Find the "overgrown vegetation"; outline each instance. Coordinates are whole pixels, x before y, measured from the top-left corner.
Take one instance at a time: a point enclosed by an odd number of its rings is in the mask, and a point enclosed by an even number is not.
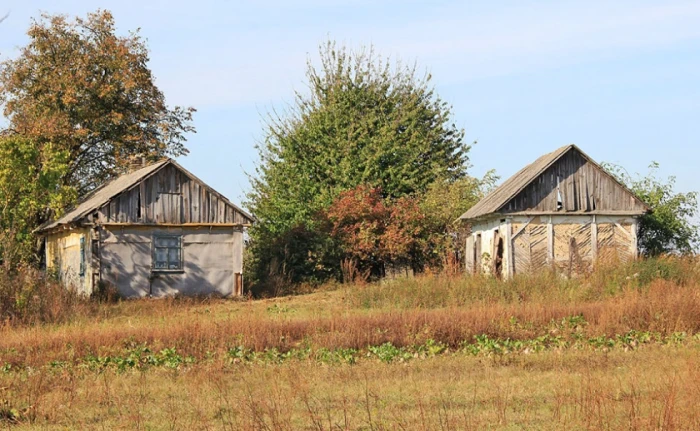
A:
[[[429,75],[420,76],[415,69],[381,58],[371,48],[355,52],[329,41],[320,48],[320,67],[309,62],[307,74],[309,93],[297,93],[291,110],[281,114],[273,113],[266,127],[264,141],[259,145],[260,165],[252,182],[247,204],[258,220],[252,229],[248,273],[263,288],[281,277],[293,282],[318,282],[341,277],[341,262],[354,252],[347,239],[335,237],[331,226],[324,223],[324,213],[334,205],[338,207],[351,190],[374,190],[381,196],[381,202],[373,198],[376,205],[391,208],[415,204],[434,184],[449,185],[467,178],[467,154],[470,147],[464,141],[464,132],[452,123],[452,109],[432,89]],[[379,250],[356,264],[362,268],[370,268],[373,273],[381,272],[382,260]],[[460,205],[467,205],[481,194],[480,181],[461,182],[461,191],[468,185],[467,195]],[[398,247],[415,250],[415,244],[397,243]],[[399,260],[416,260],[409,250]],[[404,227],[389,225],[399,231]],[[453,220],[462,213],[454,212]],[[364,215],[358,211],[355,215],[360,218]],[[429,227],[421,222],[419,228]],[[368,243],[374,239],[360,240]]]
[[[598,266],[593,272],[571,279],[546,271],[509,280],[459,276],[459,256],[465,228],[453,223],[496,182],[492,172],[482,179],[468,177],[468,150],[463,131],[452,124],[452,108],[434,93],[428,76],[376,56],[371,49],[356,54],[331,42],[322,47],[320,67],[308,66],[309,94],[298,94],[289,113],[271,115],[260,149],[261,163],[248,204],[259,220],[252,231],[248,269],[261,292],[277,295],[314,286],[315,294],[238,302],[206,298],[123,301],[104,288],[94,298],[83,298],[34,268],[39,260],[33,229],[106,180],[122,172],[133,159],[185,154],[185,134],[192,131],[192,108],[168,107],[148,68],[148,50],[138,33],[118,37],[111,13],[101,10],[82,19],[46,15],[29,26],[29,42],[16,58],[3,61],[0,72],[0,98],[9,127],[0,134],[0,386],[0,427],[80,429],[93,427],[118,428],[315,430],[384,429],[700,429],[700,359],[700,262],[692,255],[699,233],[689,220],[696,214],[696,193],[676,193],[673,179],[633,178],[621,170],[612,170],[654,210],[642,219],[639,244],[646,255],[686,254]],[[415,278],[381,279],[389,267],[414,269]]]
[[[61,284],[39,271],[30,267],[28,268],[21,268],[11,271],[0,271],[0,325],[8,327],[54,323],[70,322],[78,316],[86,316],[94,314],[96,305],[67,289]]]
[[[42,15],[41,19],[33,20],[27,32],[29,41],[16,58],[4,59],[0,65],[0,97],[7,126],[0,134],[0,260],[7,271],[19,264],[37,264],[40,249],[32,231],[51,217],[59,215],[79,197],[126,170],[135,159],[153,161],[167,155],[175,156],[187,153],[184,143],[187,133],[193,132],[192,108],[168,107],[163,94],[157,87],[148,66],[148,48],[137,31],[123,37],[117,34],[111,12],[98,10],[84,18],[71,18],[61,15]]]
[[[606,168],[625,184],[643,201],[651,208],[651,212],[641,217],[638,231],[640,252],[648,256],[657,256],[667,253],[693,254],[700,243],[700,233],[698,226],[694,225],[693,219],[697,214],[697,192],[680,193],[675,190],[675,176],[664,179],[659,178],[656,173],[659,168],[659,164],[655,162],[650,165],[647,175],[632,175],[619,166],[607,164]]]
[[[330,429],[392,428],[400,424],[408,429],[440,429],[447,422],[457,429],[570,428],[627,427],[632,420],[638,428],[693,429],[700,421],[696,408],[700,339],[700,265],[696,259],[671,257],[603,267],[583,278],[565,279],[550,273],[505,280],[429,275],[381,283],[335,284],[309,295],[240,302],[211,299],[171,299],[95,304],[50,322],[30,320],[7,322],[0,330],[0,422],[19,426],[85,428],[97,418],[107,427],[133,426],[150,427],[292,430],[301,428]],[[33,296],[52,293],[38,289]]]
[[[32,231],[51,213],[60,214],[66,206],[75,200],[75,189],[63,184],[62,177],[68,173],[67,163],[68,157],[67,152],[59,150],[51,144],[40,145],[35,141],[16,135],[10,136],[0,136],[0,260],[3,272],[11,272],[19,263],[36,264],[39,258],[36,254],[37,248],[36,239]]]

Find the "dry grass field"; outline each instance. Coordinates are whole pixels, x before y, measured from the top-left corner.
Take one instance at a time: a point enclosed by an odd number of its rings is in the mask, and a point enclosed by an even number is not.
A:
[[[133,429],[282,430],[613,429],[700,430],[700,270],[693,260],[663,259],[602,268],[589,276],[570,281],[549,273],[503,282],[491,279],[432,275],[373,284],[323,286],[312,293],[261,300],[169,299],[104,303],[73,301],[46,320],[16,313],[0,328],[0,429]],[[54,309],[50,301],[36,310]]]

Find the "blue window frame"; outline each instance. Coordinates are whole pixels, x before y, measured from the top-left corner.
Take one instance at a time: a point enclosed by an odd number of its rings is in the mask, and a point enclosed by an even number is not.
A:
[[[180,271],[183,269],[182,250],[182,235],[156,234],[153,238],[153,246],[152,267],[153,271]]]

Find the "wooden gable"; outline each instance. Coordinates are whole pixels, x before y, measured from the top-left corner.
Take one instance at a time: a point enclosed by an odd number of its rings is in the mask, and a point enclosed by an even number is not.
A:
[[[99,207],[97,214],[99,223],[152,224],[249,224],[253,221],[251,216],[247,214],[173,161],[162,167],[113,197],[107,202]]]
[[[648,211],[648,207],[628,189],[576,147],[572,146],[514,196],[500,207],[496,212],[503,214],[528,213],[533,214],[538,213],[545,214],[558,213],[623,214],[638,215]]]

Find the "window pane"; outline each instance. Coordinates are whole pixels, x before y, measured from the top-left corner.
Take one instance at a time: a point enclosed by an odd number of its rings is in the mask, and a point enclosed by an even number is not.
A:
[[[180,242],[179,237],[167,236],[161,236],[155,238],[155,246],[158,247],[178,247]]]
[[[168,250],[168,261],[171,266],[171,268],[174,263],[178,268],[180,265],[180,252],[178,248],[171,248],[169,249]]]
[[[161,248],[156,248],[155,251],[155,257],[156,263],[160,263],[161,262],[166,263],[167,261],[167,250],[169,249]]]

